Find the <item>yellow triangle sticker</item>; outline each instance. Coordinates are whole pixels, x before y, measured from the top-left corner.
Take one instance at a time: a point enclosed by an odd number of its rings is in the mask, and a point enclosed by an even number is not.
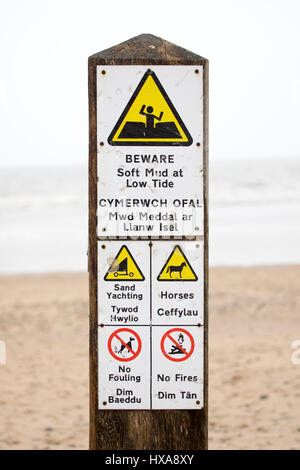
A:
[[[198,278],[188,260],[179,246],[175,246],[157,278],[158,281],[197,281]]]
[[[123,245],[117,254],[115,258],[111,264],[104,278],[105,281],[144,281],[144,276],[140,269],[129,250],[127,246]]]
[[[132,146],[142,145],[154,146],[175,145],[188,146],[192,144],[193,140],[182,120],[155,73],[149,69],[144,75],[108,138],[109,145],[120,145]]]

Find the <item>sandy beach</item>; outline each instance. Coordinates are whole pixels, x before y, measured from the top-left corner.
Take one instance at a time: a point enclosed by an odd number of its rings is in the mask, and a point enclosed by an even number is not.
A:
[[[300,266],[281,266],[277,267],[225,268],[212,268],[210,282],[210,382],[209,386],[210,406],[210,426],[209,449],[300,449],[300,365],[295,365],[291,362],[292,342],[300,337],[300,295],[299,288]],[[0,276],[0,340],[5,341],[7,350],[7,365],[0,365],[0,449],[86,449],[88,445],[88,280],[86,274]]]

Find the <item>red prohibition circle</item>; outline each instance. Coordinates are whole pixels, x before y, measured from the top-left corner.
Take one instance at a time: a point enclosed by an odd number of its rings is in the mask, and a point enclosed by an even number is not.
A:
[[[130,361],[134,359],[138,356],[140,352],[142,347],[142,343],[140,338],[138,334],[134,331],[128,328],[120,328],[112,333],[109,338],[108,343],[108,349],[113,358],[117,360],[122,362],[126,362]],[[132,356],[127,358],[121,358],[114,353],[111,346],[112,340],[116,337],[129,351],[130,349],[123,340],[119,337],[119,333],[121,333],[122,332],[127,332],[133,335],[134,335],[137,340],[138,346],[136,352],[135,352],[131,350],[132,354]]]
[[[194,350],[195,346],[195,344],[193,336],[187,330],[180,328],[174,328],[169,330],[162,336],[160,347],[161,345],[161,350],[165,357],[170,360],[176,362],[181,362],[189,358],[192,354]],[[173,339],[169,334],[173,332],[181,332],[185,334],[189,337],[191,344],[191,348],[189,352],[185,352],[185,356],[180,358],[178,358],[170,357],[166,351],[164,345],[166,338],[171,339],[172,342],[178,347],[180,347],[179,343]]]

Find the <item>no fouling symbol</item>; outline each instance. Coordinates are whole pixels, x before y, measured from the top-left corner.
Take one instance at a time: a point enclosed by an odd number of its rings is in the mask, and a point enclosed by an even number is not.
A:
[[[161,340],[161,350],[164,356],[168,359],[175,362],[180,362],[185,360],[189,358],[192,354],[194,350],[195,344],[193,336],[187,330],[180,328],[174,328],[167,331],[163,336]]]
[[[141,350],[142,344],[141,340],[138,334],[134,330],[127,328],[120,328],[112,333],[109,338],[108,343],[108,349],[113,358],[119,361],[123,362],[127,362],[132,360],[136,358],[139,354]]]

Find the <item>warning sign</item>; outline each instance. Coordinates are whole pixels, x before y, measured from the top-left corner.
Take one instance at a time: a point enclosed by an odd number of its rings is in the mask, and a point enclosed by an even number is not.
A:
[[[98,324],[126,326],[133,325],[144,325],[149,324],[150,318],[150,252],[149,241],[134,241],[130,240],[126,241],[126,246],[119,240],[104,241],[98,243],[98,293],[100,301],[98,303]],[[147,282],[139,282],[144,279]],[[135,275],[130,276],[131,272]]]
[[[158,281],[197,281],[198,278],[188,260],[184,254],[181,248],[177,245],[173,250],[170,255],[162,269],[157,278]]]
[[[163,336],[161,340],[161,348],[162,352],[166,358],[172,361],[176,362],[180,362],[188,359],[192,354],[194,350],[195,344],[193,337],[187,330],[180,328],[174,328],[167,331]]]
[[[148,70],[144,75],[108,138],[109,145],[157,145],[161,146],[172,145],[183,145],[188,146],[192,144],[193,140],[182,120],[154,71]]]
[[[127,246],[123,245],[120,249],[115,258],[112,262],[104,278],[105,281],[128,281],[132,280],[139,281],[144,281],[144,276],[134,259]]]
[[[113,358],[117,360],[122,362],[126,362],[134,360],[139,354],[143,345],[139,336],[136,332],[131,329],[127,328],[120,328],[112,333],[108,341],[108,349]]]
[[[203,405],[203,328],[198,326],[177,327],[171,328],[163,326],[156,326],[152,328],[152,409],[200,409]]]

